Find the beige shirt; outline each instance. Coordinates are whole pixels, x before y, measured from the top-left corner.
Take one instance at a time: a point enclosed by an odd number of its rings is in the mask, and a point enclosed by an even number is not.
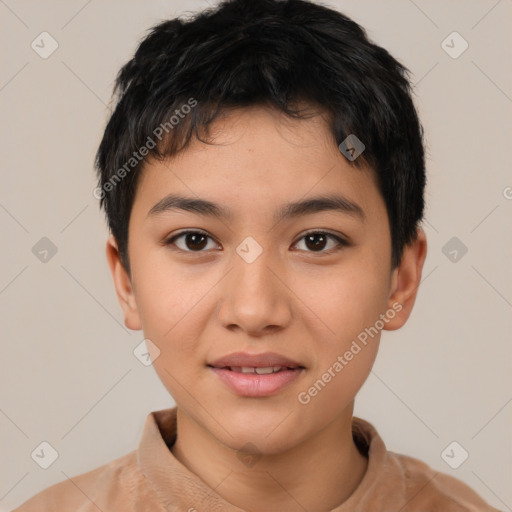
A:
[[[137,449],[96,469],[56,484],[36,494],[13,512],[136,512],[244,512],[239,508],[230,504],[178,461],[169,449],[176,437],[176,407],[149,413],[146,419],[142,435]],[[373,426],[364,420],[354,417],[352,425],[353,437],[358,447],[369,459],[366,473],[353,494],[331,512],[426,512],[430,511],[451,512],[498,512],[487,504],[468,486],[455,478],[436,471],[417,459],[387,451],[383,441]],[[253,510],[259,510],[256,503]]]

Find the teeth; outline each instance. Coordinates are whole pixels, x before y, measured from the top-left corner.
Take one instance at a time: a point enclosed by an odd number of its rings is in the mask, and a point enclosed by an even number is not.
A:
[[[232,367],[230,368],[232,371],[239,372],[246,374],[252,374],[256,373],[260,375],[267,374],[275,373],[283,369],[287,369],[280,366],[274,366],[272,367],[257,367],[259,368],[251,367]]]
[[[274,371],[273,367],[269,367],[265,368],[256,368],[255,370],[257,374],[269,374],[274,372]]]

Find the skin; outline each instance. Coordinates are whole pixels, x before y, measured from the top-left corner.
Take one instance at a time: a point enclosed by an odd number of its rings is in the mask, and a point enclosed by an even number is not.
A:
[[[371,169],[354,167],[339,151],[322,115],[297,121],[269,108],[253,107],[233,111],[213,124],[214,144],[210,145],[194,140],[184,152],[163,162],[147,161],[139,182],[129,224],[129,252],[131,276],[123,269],[114,237],[107,241],[107,257],[127,327],[144,333],[161,351],[152,366],[178,406],[178,437],[171,451],[180,461],[230,503],[249,511],[288,510],[328,511],[347,500],[364,476],[368,461],[355,447],[351,432],[354,398],[369,374],[378,350],[380,332],[305,406],[296,398],[326,372],[366,327],[374,326],[380,315],[399,303],[401,310],[383,327],[388,330],[399,329],[408,319],[416,297],[426,253],[426,236],[420,228],[417,240],[405,248],[400,266],[392,270],[390,230],[385,206]],[[306,367],[299,378],[273,396],[260,398],[236,396],[205,364],[235,351],[281,353]],[[363,208],[364,218],[337,211],[316,212],[275,223],[272,216],[278,205],[333,192],[344,196]],[[177,209],[149,217],[148,211],[170,192],[215,202],[231,209],[234,217],[227,221]],[[164,242],[182,229],[201,229],[209,235],[202,250],[182,237],[170,246]],[[350,242],[345,247],[329,237],[317,251],[302,238],[311,229],[336,234]],[[235,250],[248,235],[254,238],[264,250],[250,265]],[[253,443],[260,458],[251,466],[244,465],[236,453],[247,443]],[[201,509],[200,502],[189,506]]]

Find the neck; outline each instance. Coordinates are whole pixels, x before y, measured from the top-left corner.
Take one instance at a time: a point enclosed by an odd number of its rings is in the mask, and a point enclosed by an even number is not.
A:
[[[271,455],[263,455],[252,465],[245,467],[237,457],[237,451],[220,442],[178,407],[177,418],[177,437],[171,451],[182,464],[201,479],[226,501],[242,509],[251,511],[286,510],[291,512],[308,510],[329,511],[343,503],[354,491],[364,476],[367,466],[367,458],[360,453],[353,440],[351,426],[353,405],[313,437],[285,452]]]

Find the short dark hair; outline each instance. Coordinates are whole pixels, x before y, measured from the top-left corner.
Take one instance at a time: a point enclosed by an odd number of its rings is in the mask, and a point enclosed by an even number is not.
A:
[[[404,247],[415,239],[424,208],[425,171],[423,133],[411,95],[409,71],[386,51],[369,40],[364,29],[346,16],[327,7],[302,0],[225,0],[215,7],[200,12],[188,19],[171,19],[154,26],[140,44],[133,58],[120,69],[113,87],[117,102],[106,128],[96,156],[96,168],[98,172],[100,207],[104,207],[108,225],[117,242],[123,266],[131,272],[127,251],[129,221],[139,174],[145,159],[139,155],[160,159],[173,156],[187,147],[193,135],[199,140],[219,114],[231,109],[259,105],[272,106],[292,117],[306,117],[305,110],[296,107],[304,102],[328,114],[330,129],[338,145],[350,134],[355,134],[365,145],[364,153],[352,163],[357,166],[363,161],[374,170],[387,210],[390,225],[393,268],[400,263]]]

